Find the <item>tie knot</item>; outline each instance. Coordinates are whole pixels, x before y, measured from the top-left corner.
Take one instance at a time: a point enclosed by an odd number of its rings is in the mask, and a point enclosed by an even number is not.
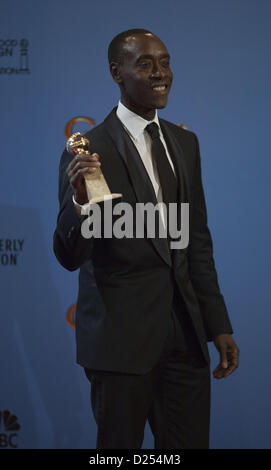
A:
[[[159,127],[156,122],[152,122],[152,123],[146,126],[145,129],[147,131],[150,136],[152,140],[161,138],[160,137],[159,132]]]

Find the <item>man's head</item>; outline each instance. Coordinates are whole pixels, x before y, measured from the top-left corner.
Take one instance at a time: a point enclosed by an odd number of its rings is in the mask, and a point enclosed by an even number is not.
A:
[[[132,29],[119,34],[111,42],[108,49],[108,57],[111,73],[115,82],[119,84],[121,91],[121,100],[128,108],[149,120],[153,118],[155,109],[165,108],[173,77],[169,63],[170,57],[166,47],[160,39],[148,30],[140,29]]]

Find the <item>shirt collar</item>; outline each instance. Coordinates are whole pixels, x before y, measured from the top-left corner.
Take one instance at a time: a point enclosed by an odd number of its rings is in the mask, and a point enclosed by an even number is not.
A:
[[[160,133],[160,127],[157,110],[155,110],[155,115],[153,120],[149,121],[143,118],[130,110],[124,105],[119,100],[118,107],[116,113],[118,117],[132,137],[136,140],[143,134],[145,127],[149,124],[153,122],[157,123]]]

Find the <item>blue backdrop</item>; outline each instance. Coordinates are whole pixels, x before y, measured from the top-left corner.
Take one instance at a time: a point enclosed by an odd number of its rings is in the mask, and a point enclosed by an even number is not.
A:
[[[93,118],[97,125],[118,102],[119,92],[109,74],[107,62],[107,46],[114,35],[123,30],[134,27],[148,28],[162,38],[172,57],[172,66],[175,76],[168,107],[159,114],[170,121],[184,123],[198,135],[201,149],[203,178],[208,210],[208,219],[214,242],[214,252],[219,279],[234,329],[234,337],[240,348],[240,368],[226,380],[212,381],[211,447],[216,448],[270,448],[270,314],[270,213],[269,207],[270,155],[269,147],[270,121],[270,1],[230,0],[148,0],[127,1],[85,0],[1,0],[0,33],[0,134],[1,156],[0,187],[1,194],[0,221],[1,321],[0,344],[1,371],[0,404],[0,446],[26,448],[95,448],[96,428],[90,406],[89,385],[82,368],[75,363],[75,334],[65,317],[68,308],[76,302],[79,274],[66,271],[57,263],[52,250],[52,239],[58,208],[57,191],[59,159],[65,144],[64,129],[66,123],[75,116],[83,115]],[[147,425],[143,447],[152,448],[153,438]],[[211,343],[212,371],[218,363],[218,354]],[[88,129],[80,124],[77,129]]]

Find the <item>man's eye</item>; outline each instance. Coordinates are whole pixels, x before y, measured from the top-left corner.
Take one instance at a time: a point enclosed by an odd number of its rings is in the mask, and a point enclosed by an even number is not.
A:
[[[169,65],[169,61],[163,61],[162,64],[164,67],[168,67]]]
[[[150,62],[142,62],[138,64],[140,65],[138,66],[147,67],[150,65]]]

